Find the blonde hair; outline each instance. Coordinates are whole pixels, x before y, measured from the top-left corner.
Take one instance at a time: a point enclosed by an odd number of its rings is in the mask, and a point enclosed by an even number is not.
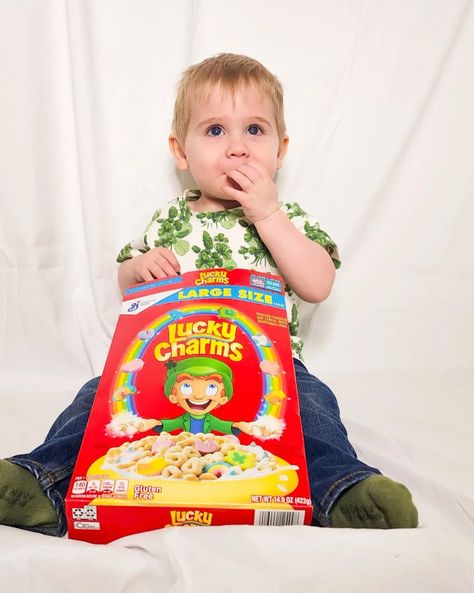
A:
[[[279,79],[263,66],[260,62],[247,56],[229,53],[220,53],[190,67],[184,71],[178,84],[172,126],[172,131],[177,137],[180,143],[184,143],[191,115],[192,105],[199,90],[209,90],[212,85],[220,85],[222,91],[230,92],[233,97],[242,86],[252,84],[265,96],[271,100],[274,109],[278,135],[281,141],[286,131],[283,104],[283,89]]]

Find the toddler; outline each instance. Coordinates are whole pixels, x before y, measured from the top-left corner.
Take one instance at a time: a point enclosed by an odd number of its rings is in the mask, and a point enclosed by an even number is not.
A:
[[[129,285],[175,275],[192,270],[216,267],[241,267],[281,275],[285,282],[286,299],[311,491],[314,507],[313,524],[321,526],[363,528],[394,528],[417,527],[417,512],[408,489],[359,460],[341,421],[337,402],[331,390],[307,370],[301,359],[302,342],[298,335],[298,299],[313,303],[321,302],[329,296],[340,260],[335,243],[296,202],[280,202],[274,176],[283,163],[288,146],[283,110],[283,92],[279,80],[256,60],[236,54],[219,54],[187,69],[179,84],[169,145],[178,170],[190,170],[198,189],[186,191],[166,207],[155,212],[143,235],[126,245],[118,254],[118,280],[122,293]],[[0,461],[0,523],[53,535],[63,535],[66,531],[64,500],[99,381],[98,377],[85,384],[72,403],[55,421],[44,443],[31,452]]]

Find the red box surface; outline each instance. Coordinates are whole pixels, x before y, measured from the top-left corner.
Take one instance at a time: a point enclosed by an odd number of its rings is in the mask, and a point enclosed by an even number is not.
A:
[[[312,512],[296,386],[286,313],[283,281],[279,277],[246,270],[212,269],[133,286],[127,290],[66,499],[69,537],[102,544],[130,534],[168,526],[241,524],[272,525],[310,524]]]

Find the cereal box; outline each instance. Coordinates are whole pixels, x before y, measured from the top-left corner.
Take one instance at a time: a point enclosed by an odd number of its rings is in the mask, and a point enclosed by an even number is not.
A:
[[[188,273],[130,287],[125,294],[120,315],[66,499],[69,537],[102,544],[127,535],[163,527],[231,524],[290,525],[310,523],[312,512],[282,278],[247,270],[213,269]]]

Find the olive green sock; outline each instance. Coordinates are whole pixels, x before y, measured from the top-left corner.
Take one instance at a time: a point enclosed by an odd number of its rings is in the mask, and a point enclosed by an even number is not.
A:
[[[335,503],[331,512],[332,527],[347,528],[374,528],[379,529],[402,528],[412,528],[418,526],[418,512],[412,501],[411,492],[402,484],[395,482],[388,477],[376,474],[369,477],[359,482],[343,493]]]
[[[0,524],[25,528],[38,527],[54,527],[58,520],[56,512],[51,502],[39,485],[38,481],[31,472],[15,464],[5,460],[0,460]]]

